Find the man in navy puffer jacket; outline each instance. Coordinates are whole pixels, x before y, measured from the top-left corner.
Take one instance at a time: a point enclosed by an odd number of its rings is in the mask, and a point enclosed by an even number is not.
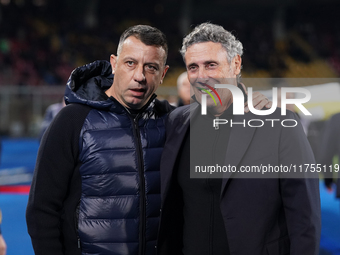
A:
[[[26,213],[28,231],[31,237],[34,250],[36,255],[89,254],[149,255],[155,254],[155,250],[160,210],[159,164],[165,138],[165,118],[172,107],[166,102],[158,102],[154,93],[163,80],[168,68],[165,64],[167,55],[167,43],[164,34],[157,29],[149,26],[139,25],[127,29],[121,36],[116,56],[110,55],[110,62],[98,61],[78,68],[73,71],[67,84],[65,99],[67,104],[56,117],[44,135],[40,146]]]

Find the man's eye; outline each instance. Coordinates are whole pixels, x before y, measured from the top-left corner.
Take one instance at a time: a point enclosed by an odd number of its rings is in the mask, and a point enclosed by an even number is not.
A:
[[[215,68],[217,65],[214,63],[210,63],[208,66],[208,68]]]
[[[150,71],[157,71],[157,68],[155,66],[151,65],[146,65],[146,69]]]
[[[194,71],[197,70],[197,66],[189,66],[188,70],[190,71]]]
[[[134,65],[134,62],[132,61],[128,61],[126,62],[129,67],[130,65],[130,67]]]

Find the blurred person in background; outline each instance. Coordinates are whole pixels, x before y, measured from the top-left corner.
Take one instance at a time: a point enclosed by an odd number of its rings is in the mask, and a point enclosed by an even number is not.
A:
[[[161,190],[162,200],[160,227],[158,243],[158,255],[226,255],[230,254],[247,255],[282,254],[299,254],[318,255],[321,227],[321,215],[318,173],[302,173],[295,176],[276,171],[266,176],[249,173],[242,174],[242,166],[280,166],[314,164],[315,160],[307,139],[300,124],[295,127],[272,126],[267,124],[257,127],[242,125],[252,120],[282,119],[279,108],[270,115],[264,116],[247,113],[233,116],[233,105],[236,100],[228,89],[215,89],[222,102],[217,104],[211,97],[206,97],[207,115],[201,115],[202,95],[209,92],[214,84],[231,84],[243,89],[238,82],[241,70],[243,48],[242,43],[222,27],[209,23],[202,23],[184,38],[181,52],[188,72],[188,77],[195,95],[193,103],[176,109],[169,114],[166,129],[167,134],[161,161]],[[214,177],[207,171],[202,171],[201,176],[191,175],[197,170],[197,166],[234,166],[236,171],[224,171]],[[212,125],[217,118],[235,123],[235,125]],[[296,114],[287,110],[287,118],[297,120]]]
[[[6,251],[7,247],[4,239],[2,233],[1,229],[2,217],[2,213],[0,208],[0,255],[5,255],[6,253]],[[0,151],[1,153],[1,149]]]
[[[320,154],[320,162],[321,166],[325,166],[326,171],[324,174],[324,182],[325,186],[329,192],[333,192],[335,185],[336,191],[336,197],[340,199],[340,180],[338,170],[337,172],[333,165],[336,163],[339,167],[340,157],[340,112],[332,116],[326,123],[323,131],[321,147]],[[333,158],[336,157],[336,160]]]
[[[49,105],[45,112],[43,121],[42,121],[40,129],[39,138],[39,143],[41,140],[43,135],[51,123],[52,121],[59,112],[65,105],[65,102],[63,97],[60,102],[53,104]]]
[[[178,97],[179,97],[176,105],[177,107],[186,105],[190,104],[190,102],[192,94],[190,83],[187,77],[187,72],[184,72],[180,74],[177,79],[177,85]]]

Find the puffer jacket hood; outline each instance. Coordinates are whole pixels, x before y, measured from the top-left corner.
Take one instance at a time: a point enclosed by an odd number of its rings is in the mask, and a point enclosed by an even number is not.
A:
[[[103,110],[110,110],[113,105],[113,101],[106,96],[105,91],[110,88],[113,82],[113,77],[111,65],[108,61],[99,60],[88,64],[84,65],[73,70],[68,80],[64,98],[66,104],[75,103],[83,104],[88,105],[96,109]]]

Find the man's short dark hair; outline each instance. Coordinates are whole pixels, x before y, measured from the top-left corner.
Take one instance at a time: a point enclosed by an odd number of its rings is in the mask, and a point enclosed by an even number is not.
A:
[[[146,45],[151,46],[162,47],[165,51],[164,65],[166,61],[168,53],[168,47],[166,38],[165,34],[158,29],[154,27],[152,27],[148,25],[137,25],[135,26],[130,27],[124,31],[120,38],[118,47],[117,52],[117,56],[119,55],[122,49],[122,46],[124,42],[128,37],[133,36],[140,40],[142,42]]]

